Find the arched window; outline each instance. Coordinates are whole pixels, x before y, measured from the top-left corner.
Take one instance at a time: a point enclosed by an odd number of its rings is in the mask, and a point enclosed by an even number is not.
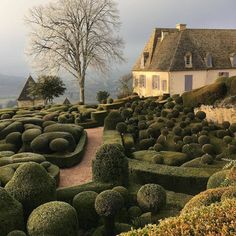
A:
[[[232,67],[236,67],[236,53],[234,53],[230,55],[230,58]]]
[[[206,63],[206,66],[209,68],[213,67],[212,66],[212,55],[209,53],[208,52],[205,59]]]
[[[184,58],[185,62],[185,67],[188,68],[192,68],[192,54],[193,53],[189,52],[187,53],[186,53]]]

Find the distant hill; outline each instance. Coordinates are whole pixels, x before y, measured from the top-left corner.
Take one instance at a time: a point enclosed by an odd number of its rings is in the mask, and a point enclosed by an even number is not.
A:
[[[26,80],[26,78],[18,76],[12,76],[1,74],[0,75],[0,99],[4,99],[8,98],[12,99],[16,99],[19,95],[24,84]]]
[[[4,105],[8,100],[16,100],[18,97],[28,77],[13,76],[0,74],[0,105]],[[111,95],[111,97],[116,98],[118,85],[118,80],[115,76],[114,79],[107,79],[97,78],[87,79],[85,83],[85,94],[87,103],[96,103],[96,93],[100,90],[104,90],[108,91]],[[61,103],[67,96],[72,103],[79,101],[79,88],[77,80],[67,78],[63,78],[65,84],[67,88],[66,93],[55,101]]]

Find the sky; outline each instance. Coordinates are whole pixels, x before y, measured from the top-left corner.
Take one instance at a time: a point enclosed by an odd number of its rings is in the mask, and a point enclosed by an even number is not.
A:
[[[120,72],[125,73],[131,71],[132,67],[152,32],[155,27],[174,27],[178,23],[186,23],[189,28],[236,28],[236,0],[148,0],[117,0],[122,24],[120,34],[123,38],[125,42],[125,48],[124,52],[126,60],[124,64],[119,66]],[[26,76],[30,73],[35,73],[28,64],[25,54],[25,50],[27,39],[27,28],[24,23],[24,17],[27,13],[28,9],[34,6],[50,2],[50,0],[0,0],[0,74],[20,76]]]

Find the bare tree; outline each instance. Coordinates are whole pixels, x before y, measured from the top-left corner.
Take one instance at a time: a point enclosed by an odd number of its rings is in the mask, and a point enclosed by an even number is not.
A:
[[[119,16],[116,3],[112,0],[57,0],[46,5],[32,8],[26,18],[26,22],[30,27],[30,37],[28,53],[33,57],[34,66],[35,66],[45,73],[54,70],[64,69],[71,74],[78,80],[80,87],[80,101],[84,102],[85,98],[84,89],[87,72],[89,68],[93,68],[103,73],[110,69],[111,61],[119,62],[123,61],[123,40],[117,35],[120,25]]]
[[[128,73],[130,74],[126,74],[121,77],[118,82],[119,85],[118,88],[119,93],[117,97],[120,98],[126,97],[132,94],[133,90],[132,85],[133,77],[132,73]]]

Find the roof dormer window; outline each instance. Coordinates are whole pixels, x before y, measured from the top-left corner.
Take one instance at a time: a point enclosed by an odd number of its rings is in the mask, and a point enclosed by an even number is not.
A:
[[[149,56],[149,53],[148,52],[144,52],[142,56],[141,63],[141,68],[144,68],[146,64],[147,60]]]
[[[205,59],[206,65],[209,69],[210,68],[213,66],[212,63],[212,55],[209,53],[208,52]]]
[[[186,53],[184,58],[185,62],[185,67],[188,68],[192,68],[192,54],[193,53],[189,52],[187,53]]]
[[[230,55],[230,59],[232,67],[236,67],[236,53],[234,53]]]

